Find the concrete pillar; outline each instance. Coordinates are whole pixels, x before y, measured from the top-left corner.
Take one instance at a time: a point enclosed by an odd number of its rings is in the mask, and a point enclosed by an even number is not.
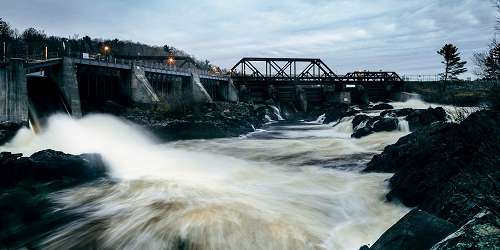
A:
[[[159,102],[160,100],[155,91],[147,79],[144,71],[141,67],[133,65],[131,72],[131,93],[132,101],[136,103],[147,104],[151,104]]]
[[[231,78],[227,81],[220,81],[217,87],[217,92],[218,96],[222,97],[222,100],[227,102],[231,102],[235,103],[238,102],[238,92],[237,88],[236,88],[233,83]]]
[[[26,73],[24,67],[24,61],[20,59],[11,59],[8,65],[4,65],[0,66],[0,121],[22,122],[28,120],[28,99]]]
[[[213,103],[212,99],[208,93],[203,86],[201,82],[198,74],[194,73],[192,73],[191,78],[191,83],[192,99],[191,101],[196,104],[207,103]]]
[[[69,109],[71,110],[71,115],[78,118],[82,116],[81,107],[79,88],[77,77],[76,65],[73,59],[68,57],[64,57],[62,65],[58,67],[52,67],[46,70],[46,75],[50,78],[57,83],[65,99],[69,105]]]

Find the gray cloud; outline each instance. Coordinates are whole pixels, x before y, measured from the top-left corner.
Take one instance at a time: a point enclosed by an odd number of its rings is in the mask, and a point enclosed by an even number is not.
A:
[[[128,39],[157,45],[170,44],[228,68],[244,56],[321,57],[338,72],[347,72],[355,69],[392,70],[408,74],[433,74],[439,71],[440,58],[435,51],[446,42],[455,43],[462,51],[464,59],[469,60],[474,50],[484,49],[494,34],[495,12],[489,0],[421,0],[417,1],[403,0],[325,0],[315,1],[299,0],[277,1],[262,0],[246,1],[239,0],[167,1],[162,0],[144,1],[99,1],[95,0],[79,1],[55,0],[10,0],[1,4],[0,15],[20,29],[32,26],[43,29],[48,33],[68,36],[77,33],[98,37]]]

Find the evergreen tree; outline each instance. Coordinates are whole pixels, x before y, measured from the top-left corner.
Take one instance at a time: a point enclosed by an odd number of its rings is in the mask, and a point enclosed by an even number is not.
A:
[[[446,81],[452,79],[457,79],[457,76],[468,71],[465,67],[466,61],[462,61],[460,57],[460,53],[458,52],[458,48],[452,44],[445,44],[437,53],[443,57],[443,63],[445,67],[444,72],[440,74],[441,78]]]
[[[475,53],[473,57],[476,65],[479,67],[474,73],[479,77],[485,79],[496,79],[500,78],[500,44],[494,40],[490,45],[488,52],[483,52]]]

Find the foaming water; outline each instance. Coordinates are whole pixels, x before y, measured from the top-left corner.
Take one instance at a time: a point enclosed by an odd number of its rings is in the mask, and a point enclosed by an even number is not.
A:
[[[387,174],[360,174],[357,170],[374,154],[381,151],[384,146],[397,140],[403,133],[379,133],[355,140],[347,137],[349,119],[343,120],[341,127],[306,124],[277,126],[243,138],[183,141],[166,144],[157,144],[137,127],[108,115],[91,115],[78,120],[59,115],[50,118],[46,130],[37,136],[27,129],[21,130],[11,142],[1,147],[2,151],[22,152],[28,155],[43,149],[49,148],[75,154],[90,152],[101,153],[116,181],[75,188],[53,195],[53,199],[63,208],[69,209],[82,215],[81,219],[74,221],[48,236],[41,245],[48,249],[86,248],[107,249],[356,249],[361,245],[374,242],[380,234],[407,212],[407,208],[391,203],[384,202]]]

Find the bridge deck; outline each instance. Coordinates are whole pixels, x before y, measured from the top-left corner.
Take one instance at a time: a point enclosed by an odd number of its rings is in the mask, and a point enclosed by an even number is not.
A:
[[[193,73],[198,74],[200,78],[205,79],[224,81],[228,81],[229,77],[215,75],[211,75],[206,71],[191,69],[187,69],[171,67],[166,67],[159,64],[145,64],[145,63],[129,61],[125,62],[114,62],[102,61],[90,59],[72,59],[75,64],[109,68],[115,69],[126,70],[131,70],[133,66],[139,66],[143,68],[145,72],[150,73],[162,74],[176,76],[186,77],[190,77]],[[63,63],[63,58],[56,58],[52,59],[29,62],[25,63],[25,69],[32,72],[45,68],[55,66]]]

